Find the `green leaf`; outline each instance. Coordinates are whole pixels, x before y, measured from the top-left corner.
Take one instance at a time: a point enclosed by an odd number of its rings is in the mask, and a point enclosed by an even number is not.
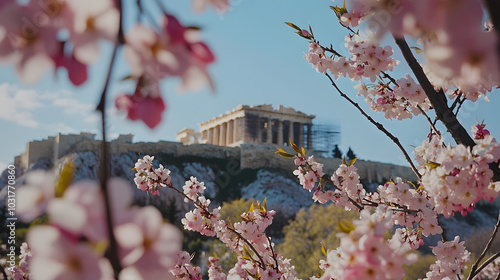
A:
[[[242,247],[244,255],[251,257],[252,256],[251,252],[247,249],[245,245],[243,245],[243,249]]]
[[[55,186],[55,196],[58,197],[62,197],[67,188],[71,185],[74,179],[75,166],[73,160],[69,160],[63,167],[60,173]]]
[[[282,157],[287,158],[295,158],[295,156],[287,153],[286,152],[282,152],[278,151],[276,153]]]
[[[357,158],[355,158],[351,160],[348,166],[351,166],[352,165],[356,162]]]
[[[345,156],[342,158],[342,164],[347,165],[346,159]]]
[[[440,166],[440,164],[435,162],[430,162],[426,164],[428,166],[432,169],[434,169]]]
[[[290,143],[293,149],[296,153],[301,154],[301,151],[297,145],[290,140]]]
[[[413,46],[409,48],[413,49],[415,52],[415,53],[419,54],[423,53],[423,50],[422,49],[418,47]]]
[[[321,242],[320,241],[321,247],[321,252],[326,256],[327,256],[327,252],[323,243]]]
[[[263,207],[264,211],[268,212],[267,211],[267,204],[266,197],[265,197],[262,204],[263,204]]]
[[[290,22],[286,22],[284,23],[291,27],[299,31],[299,33],[302,29],[300,28],[294,24]]]
[[[339,230],[343,232],[348,234],[354,230],[355,230],[355,226],[351,221],[344,219],[340,219],[338,223]]]
[[[254,204],[252,203],[249,210],[249,213],[254,211]]]
[[[345,2],[344,0],[344,4],[342,8],[340,8],[336,6],[330,6],[330,7],[335,13],[338,19],[340,20],[341,16],[346,13],[347,13],[347,10],[345,6]]]

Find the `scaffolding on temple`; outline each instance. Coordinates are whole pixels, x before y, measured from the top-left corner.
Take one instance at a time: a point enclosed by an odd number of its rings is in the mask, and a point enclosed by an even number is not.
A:
[[[340,145],[340,131],[339,127],[335,125],[322,123],[320,124],[314,123],[312,127],[312,137],[313,141],[314,153],[323,157],[327,157],[328,158],[333,157],[333,150],[335,145]]]

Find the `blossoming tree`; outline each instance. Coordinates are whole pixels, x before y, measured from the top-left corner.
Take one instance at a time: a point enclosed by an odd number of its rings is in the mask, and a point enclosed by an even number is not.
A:
[[[359,211],[359,220],[340,222],[340,247],[322,249],[326,259],[318,264],[324,272],[318,279],[403,279],[403,265],[415,262],[415,255],[410,251],[423,245],[423,237],[442,234],[442,239],[432,250],[437,260],[430,267],[425,279],[499,279],[500,251],[484,260],[500,224],[500,218],[485,248],[467,275],[462,275],[471,255],[458,237],[447,241],[437,218],[470,213],[480,200],[493,201],[500,190],[500,146],[482,123],[475,125],[469,133],[456,118],[464,102],[475,102],[500,85],[499,39],[500,8],[496,1],[461,0],[457,1],[410,1],[353,0],[331,8],[346,31],[345,44],[348,53],[320,43],[311,27],[304,29],[292,23],[286,23],[310,43],[306,58],[318,72],[324,74],[340,95],[399,147],[415,174],[415,178],[395,178],[370,193],[361,185],[354,160],[343,162],[333,174],[324,174],[322,165],[300,147],[290,142],[293,152],[278,149],[277,154],[294,161],[297,168],[294,172],[303,188],[312,192],[312,200],[322,204],[330,202],[349,211]],[[182,250],[179,230],[162,221],[160,213],[153,207],[130,207],[132,196],[124,180],[108,179],[106,146],[102,145],[101,183],[81,182],[70,185],[65,174],[73,167],[68,163],[55,180],[50,174],[32,174],[26,187],[19,191],[19,199],[26,198],[19,210],[20,217],[27,221],[47,212],[51,224],[34,228],[29,232],[18,268],[13,272],[15,279],[201,279],[201,269],[191,264],[191,254]],[[20,77],[27,82],[37,81],[42,71],[58,67],[67,67],[70,80],[76,85],[86,81],[86,66],[96,60],[99,39],[107,39],[115,44],[107,80],[98,109],[102,112],[105,133],[105,107],[107,86],[118,48],[124,45],[124,54],[132,69],[129,78],[138,82],[134,93],[116,98],[117,108],[126,110],[131,120],[141,119],[153,129],[160,121],[164,107],[158,84],[161,79],[179,75],[187,88],[197,88],[200,82],[211,84],[205,67],[215,59],[207,46],[188,34],[197,30],[182,26],[178,20],[164,11],[161,22],[153,28],[139,23],[125,33],[121,25],[122,5],[121,0],[97,1],[84,5],[79,1],[30,1],[25,5],[13,0],[3,2],[0,20],[0,56],[15,65]],[[204,195],[205,184],[192,177],[182,186],[173,186],[168,169],[153,163],[154,156],[145,156],[135,164],[135,183],[138,188],[153,195],[159,195],[158,188],[168,188],[180,194],[195,207],[181,220],[185,229],[216,237],[239,256],[232,270],[223,271],[216,256],[209,259],[209,279],[296,279],[296,273],[289,259],[277,252],[265,229],[273,222],[274,210],[267,209],[266,200],[252,205],[238,222],[225,221]],[[335,83],[341,77],[356,81],[355,92],[365,100],[374,112],[383,112],[386,118],[402,120],[418,116],[428,120],[430,132],[416,148],[412,159],[396,137],[367,113]],[[381,39],[388,31],[413,73],[398,77],[393,71],[399,63],[393,58],[394,48],[381,45]],[[421,46],[413,49],[424,53],[426,62],[419,63],[404,36],[416,37]],[[209,1],[222,11],[229,4],[222,0],[198,1],[195,6],[204,7]],[[62,40],[58,34],[62,28],[70,34]],[[442,123],[447,131],[437,131],[436,122]],[[488,11],[490,20],[484,23],[484,11]],[[445,136],[453,138],[455,143],[445,143]],[[38,20],[32,24],[26,24],[25,18]],[[389,238],[384,235],[398,225]],[[418,180],[417,186],[408,180]]]

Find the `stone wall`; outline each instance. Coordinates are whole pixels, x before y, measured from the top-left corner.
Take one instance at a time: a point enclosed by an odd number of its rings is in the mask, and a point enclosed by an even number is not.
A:
[[[275,167],[286,170],[293,171],[296,167],[292,159],[283,158],[276,154],[276,148],[264,145],[258,145],[246,144],[241,146],[241,168]],[[355,165],[358,169],[358,173],[360,177],[368,182],[383,182],[396,177],[401,177],[405,180],[416,181],[416,176],[408,167],[391,164],[369,161],[361,160],[357,160]],[[332,158],[325,158],[314,156],[316,161],[324,164],[323,169],[326,174],[332,174],[338,167],[342,163],[342,159]],[[283,148],[291,154],[295,154],[291,148]],[[314,154],[309,151],[306,151],[306,156]]]
[[[176,142],[160,141],[155,143],[147,142],[132,143],[132,139],[130,135],[121,137],[109,143],[109,150],[111,154],[117,154],[134,153],[140,155],[153,155],[162,153],[176,157],[187,156],[192,156],[210,159],[222,159],[240,162],[241,169],[250,168],[272,167],[292,171],[296,169],[293,160],[280,157],[275,153],[276,149],[273,145],[257,144],[244,144],[239,147],[228,147],[206,144],[196,144],[186,145]],[[55,161],[65,155],[76,152],[84,152],[93,151],[98,153],[101,141],[95,140],[93,134],[84,133],[80,135],[59,135],[40,141],[28,142],[26,152],[15,158],[15,164],[25,170],[34,163],[43,158]],[[408,180],[415,181],[415,176],[409,168],[397,165],[359,160],[355,163],[360,177],[368,182],[382,182],[398,176]],[[324,170],[326,174],[332,174],[339,166],[341,159],[315,157],[316,161],[324,164]],[[293,155],[293,150],[289,147],[283,148]],[[309,155],[313,153],[309,151],[305,152]]]

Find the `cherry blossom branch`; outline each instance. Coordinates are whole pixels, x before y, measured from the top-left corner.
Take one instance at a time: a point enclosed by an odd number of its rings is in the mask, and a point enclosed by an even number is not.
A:
[[[417,107],[425,118],[426,118],[432,131],[437,135],[439,135],[438,130],[436,128],[434,123],[433,122],[423,109],[422,109],[420,105],[417,105]]]
[[[118,254],[118,247],[116,239],[114,235],[110,198],[107,186],[107,183],[110,176],[109,171],[109,166],[110,158],[106,140],[106,97],[117,54],[118,48],[124,41],[122,25],[122,4],[121,0],[116,1],[119,12],[119,27],[117,37],[117,41],[114,46],[113,51],[100,101],[96,109],[101,113],[102,141],[101,145],[100,166],[100,180],[101,190],[103,194],[106,214],[107,227],[107,231],[109,239],[109,246],[106,255],[110,262],[114,272],[115,279],[118,280],[118,275],[122,268],[120,262]]]
[[[272,257],[275,262],[276,268],[277,271],[279,267],[278,263],[278,260],[276,258],[276,254],[272,245],[271,238],[267,233],[267,229],[266,231],[266,235],[269,243],[269,247],[271,248]]]
[[[256,254],[260,261],[261,262],[260,265],[263,270],[266,270],[265,262],[256,249],[253,245],[238,232],[234,229],[230,227],[226,227],[229,228],[227,229],[234,233],[250,247],[252,251]],[[253,260],[252,256],[247,256],[249,257]]]
[[[497,252],[483,263],[481,265],[476,271],[476,273],[472,274],[472,270],[467,280],[470,280],[482,270],[500,256],[500,252]]]
[[[210,210],[204,205],[198,201],[187,195],[183,192],[176,188],[171,182],[167,183],[158,178],[159,179],[151,180],[158,184],[162,184],[170,189],[171,189],[178,193],[190,201],[196,206],[203,210],[203,215],[207,218],[211,218],[207,215],[211,215]],[[266,270],[265,262],[256,249],[252,244],[235,229],[231,227],[227,226],[227,229],[235,234],[249,246],[252,251],[256,254],[260,261],[260,263],[249,256],[254,261],[259,264],[262,269]],[[276,269],[278,269],[277,261],[275,259],[276,263]],[[153,172],[152,166],[148,167]],[[270,243],[271,250],[273,251],[271,244]],[[272,257],[274,258],[274,252]]]
[[[457,96],[454,102],[453,103],[450,107],[451,110],[453,111],[457,104],[461,101],[460,98],[463,94],[463,93],[464,92],[460,91]]]
[[[352,105],[358,109],[358,111],[374,125],[394,142],[399,148],[403,154],[405,158],[410,165],[410,167],[414,173],[420,180],[421,176],[418,172],[410,157],[400,142],[399,139],[392,134],[381,124],[377,122],[362,109],[359,104],[355,102],[342,92],[335,82],[331,77],[331,76],[326,73],[325,74],[328,78],[332,84],[342,97],[349,101]]]
[[[487,252],[490,248],[497,233],[500,226],[500,213],[499,211],[499,216],[496,224],[492,233],[492,234],[485,247],[481,254],[473,265],[471,269],[471,271],[468,278],[466,279],[470,280],[482,270],[482,268],[481,268],[477,270],[478,265],[485,256]]]
[[[456,142],[471,147],[475,145],[474,141],[467,131],[461,124],[448,106],[446,98],[442,89],[438,91],[436,91],[413,54],[405,39],[394,37],[396,43],[400,49],[411,70],[412,70],[427,96],[436,112],[437,117],[445,126]]]
[[[476,144],[467,131],[458,120],[456,116],[448,105],[445,95],[442,89],[436,91],[423,70],[421,66],[414,56],[404,37],[400,38],[393,36],[407,63],[422,87],[436,113],[437,118],[443,123],[457,144],[462,144],[468,147],[472,147]],[[494,174],[492,180],[496,181],[500,180],[500,170],[497,164],[492,163],[488,165]]]

